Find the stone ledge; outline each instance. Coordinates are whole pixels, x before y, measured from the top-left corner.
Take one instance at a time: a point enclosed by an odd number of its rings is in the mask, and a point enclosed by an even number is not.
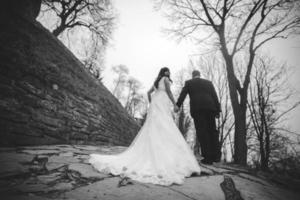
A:
[[[191,177],[186,179],[183,185],[174,185],[166,187],[157,185],[140,183],[132,180],[120,187],[121,178],[97,172],[88,162],[89,154],[93,153],[108,154],[116,154],[124,151],[127,147],[117,146],[66,145],[44,145],[40,146],[25,146],[14,148],[0,148],[0,183],[1,187],[0,191],[0,195],[7,200],[46,200],[55,199],[59,200],[63,199],[68,200],[80,199],[91,200],[97,199],[106,200],[139,200],[143,199],[154,200],[197,200],[202,199],[206,200],[211,199],[213,200],[226,199],[220,185],[224,180],[224,176],[231,177],[235,184],[243,199],[248,200],[257,199],[272,200],[274,199],[283,200],[287,199],[294,200],[298,199],[299,193],[291,191],[270,182],[266,179],[254,175],[245,169],[236,166],[232,167],[225,164],[218,164],[210,166],[200,164],[203,172],[200,176]]]

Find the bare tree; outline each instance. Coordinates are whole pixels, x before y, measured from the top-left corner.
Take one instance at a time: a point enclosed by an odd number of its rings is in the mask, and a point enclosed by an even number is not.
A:
[[[257,145],[258,147],[258,153],[260,161],[259,163],[262,170],[268,170],[269,168],[270,157],[274,151],[279,150],[278,139],[283,140],[283,134],[291,133],[291,131],[283,129],[283,122],[287,119],[284,119],[288,113],[294,110],[300,103],[300,101],[296,101],[292,98],[295,94],[287,85],[288,75],[287,73],[288,69],[285,64],[281,65],[273,61],[273,59],[266,56],[263,56],[258,58],[254,64],[253,82],[250,86],[249,94],[250,92],[250,99],[248,103],[252,124],[251,129],[255,136],[254,144],[254,148],[253,150],[257,152]],[[284,104],[289,102],[288,106]],[[283,111],[281,107],[285,107]],[[258,145],[255,144],[257,140]]]
[[[257,51],[265,44],[270,41],[277,38],[286,38],[297,31],[299,29],[300,19],[298,11],[299,5],[299,1],[275,0],[201,0],[197,1],[191,0],[161,0],[162,5],[167,5],[166,11],[174,26],[169,30],[181,38],[189,36],[199,37],[203,40],[208,38],[212,39],[214,45],[219,48],[224,59],[228,82],[230,97],[235,120],[234,151],[234,161],[239,164],[247,164],[247,155],[246,132],[247,126],[246,119],[248,91],[250,80],[250,76]],[[236,68],[234,60],[240,52],[248,56],[244,66],[245,70],[243,77],[239,80],[236,74]],[[199,31],[206,31],[206,35],[199,34]]]
[[[135,118],[141,116],[143,117],[144,113],[146,109],[146,104],[147,104],[145,96],[143,95],[141,91],[142,87],[143,87],[141,82],[137,79],[131,76],[130,76],[128,67],[124,65],[120,64],[112,67],[112,70],[116,76],[113,82],[114,82],[113,88],[111,90],[113,95],[117,98],[127,111],[129,115],[133,116]]]
[[[130,115],[134,117],[135,117],[137,113],[141,107],[145,102],[145,98],[144,97],[141,93],[140,90],[142,87],[142,86],[141,82],[136,79],[132,77],[130,77],[127,82],[127,87],[128,93],[125,104],[125,108]]]
[[[190,115],[189,114],[188,100],[186,100],[180,109],[177,115],[177,125],[180,131],[185,138],[186,136],[186,135],[189,129],[190,129],[191,119]],[[192,69],[188,68],[183,68],[177,72],[175,76],[174,82],[175,88],[175,96],[179,96],[180,92],[183,87],[186,80],[187,80],[191,73],[188,72]]]
[[[86,28],[93,33],[97,35],[97,37],[101,38],[103,44],[105,44],[110,36],[113,27],[113,23],[115,16],[112,6],[111,1],[103,0],[78,0],[74,1],[70,0],[43,0],[42,2],[44,6],[43,12],[47,12],[51,11],[56,14],[57,18],[56,26],[52,32],[56,37],[65,31],[73,29],[75,27],[81,27]]]
[[[84,65],[94,77],[100,80],[102,80],[103,77],[101,77],[104,69],[104,58],[103,58],[105,50],[105,46],[100,45],[97,39],[93,39],[92,41],[88,43],[85,40],[83,43],[84,48],[82,52],[83,52],[83,57],[81,60]]]
[[[183,107],[181,107],[178,114],[178,128],[182,134],[184,138],[185,137],[186,139],[187,133],[189,131],[191,124],[192,120],[191,122],[191,117],[187,114]]]
[[[110,0],[73,0],[75,1],[67,0],[42,0],[42,8],[38,20],[46,27],[57,37],[78,57],[93,76],[101,81],[101,74],[104,68],[104,59],[106,48],[113,30],[115,22],[115,17],[116,15]]]
[[[112,90],[111,90],[113,95],[114,95],[120,102],[123,97],[124,87],[125,89],[129,73],[129,70],[127,66],[121,64],[112,67],[112,71],[118,76],[114,79],[114,85]]]

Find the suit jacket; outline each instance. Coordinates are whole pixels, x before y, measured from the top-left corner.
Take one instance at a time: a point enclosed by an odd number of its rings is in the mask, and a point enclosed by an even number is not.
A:
[[[180,107],[182,104],[187,94],[189,95],[190,99],[190,111],[192,116],[192,118],[195,113],[203,111],[203,110],[215,112],[215,114],[219,113],[221,111],[220,108],[220,104],[214,87],[211,81],[205,79],[199,78],[193,78],[193,79],[186,81],[184,87],[183,87],[177,102],[177,106]]]

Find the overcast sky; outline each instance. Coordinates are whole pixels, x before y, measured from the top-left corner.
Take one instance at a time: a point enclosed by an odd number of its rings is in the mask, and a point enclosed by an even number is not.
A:
[[[110,69],[112,65],[125,64],[129,69],[131,75],[142,82],[145,91],[151,86],[160,68],[164,66],[168,66],[173,74],[181,68],[187,66],[190,55],[199,53],[197,47],[185,41],[179,44],[167,37],[162,32],[162,28],[169,24],[160,12],[154,10],[153,3],[151,0],[114,0],[114,4],[119,14],[118,25],[113,35],[114,40],[108,50],[106,60],[106,69],[103,74],[104,78],[104,83],[107,87],[111,87],[112,78]],[[280,61],[285,61],[289,64],[295,67],[295,72],[291,78],[290,86],[295,88],[300,93],[300,38],[276,41],[265,46],[264,50],[274,56]],[[300,133],[300,107],[294,113],[291,122],[293,129]]]
[[[166,19],[162,17],[160,13],[153,10],[153,3],[149,0],[128,0],[130,1],[115,0],[114,4],[119,14],[118,26],[114,33],[114,40],[111,48],[108,49],[106,60],[107,62],[106,72],[109,73],[110,66],[120,64],[125,64],[130,70],[130,74],[142,81],[143,85],[147,88],[150,87],[160,68],[167,65],[173,73],[180,68],[185,66],[188,60],[188,56],[195,50],[194,46],[184,43],[178,44],[174,41],[165,37],[161,30],[167,23]],[[106,83],[110,82],[110,75],[104,76]]]

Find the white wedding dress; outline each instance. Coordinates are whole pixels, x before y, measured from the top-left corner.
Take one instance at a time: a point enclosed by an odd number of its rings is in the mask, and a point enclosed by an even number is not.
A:
[[[171,101],[170,101],[165,89],[164,78],[160,79],[158,90],[157,88],[152,96],[152,100],[149,107],[146,120],[144,124],[131,144],[124,152],[116,155],[107,155],[91,154],[89,161],[95,169],[101,172],[124,176],[140,182],[157,184],[161,185],[182,184],[185,177],[187,177],[194,173],[200,174],[200,167],[192,151],[177,127],[172,117]]]

